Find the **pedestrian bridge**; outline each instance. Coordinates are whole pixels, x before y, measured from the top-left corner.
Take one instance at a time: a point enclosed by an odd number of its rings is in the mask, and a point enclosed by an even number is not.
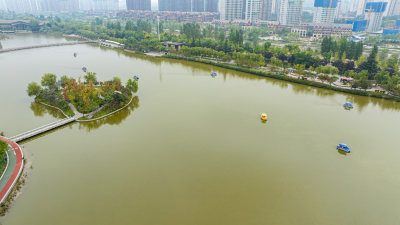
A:
[[[14,51],[30,49],[39,48],[50,47],[61,46],[72,45],[83,44],[94,43],[98,43],[95,41],[79,41],[77,42],[67,42],[63,43],[47,44],[42,45],[28,46],[15,48],[1,49],[0,48],[0,53],[10,52]]]
[[[46,132],[57,128],[62,126],[73,122],[77,120],[79,118],[75,117],[70,117],[65,119],[64,119],[45,125],[40,127],[9,138],[12,141],[16,143],[30,138]]]

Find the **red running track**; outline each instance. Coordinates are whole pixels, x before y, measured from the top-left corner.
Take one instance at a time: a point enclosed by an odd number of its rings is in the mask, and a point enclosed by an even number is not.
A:
[[[0,136],[0,140],[2,140],[8,143],[14,150],[16,157],[16,163],[10,178],[8,180],[5,186],[4,186],[0,192],[0,203],[2,203],[11,191],[19,177],[22,171],[23,167],[23,153],[19,145],[12,141],[4,137]]]

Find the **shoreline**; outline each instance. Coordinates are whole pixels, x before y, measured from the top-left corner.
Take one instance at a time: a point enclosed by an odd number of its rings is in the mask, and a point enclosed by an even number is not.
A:
[[[379,93],[354,89],[347,89],[318,82],[307,80],[303,80],[290,77],[283,75],[275,75],[271,73],[265,72],[259,70],[229,65],[215,62],[194,57],[187,57],[179,56],[165,55],[160,57],[156,56],[156,57],[161,58],[165,58],[170,59],[187,61],[205,64],[216,66],[221,68],[233,70],[250,74],[258,76],[290,82],[318,88],[350,94],[387,100],[393,101],[400,102],[400,97],[393,96]]]

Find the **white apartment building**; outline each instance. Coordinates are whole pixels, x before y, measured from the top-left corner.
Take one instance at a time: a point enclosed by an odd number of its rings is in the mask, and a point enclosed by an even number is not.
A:
[[[279,10],[278,19],[279,23],[283,25],[297,25],[301,23],[301,17],[303,0],[281,0],[277,2],[279,6]]]
[[[220,19],[223,20],[233,21],[234,20],[240,20],[242,19],[243,5],[243,0],[220,0],[218,6],[220,15]]]
[[[253,23],[258,21],[260,17],[261,4],[261,0],[246,0],[246,6],[245,19],[252,22]]]
[[[334,21],[337,9],[336,8],[318,7],[314,7],[313,23],[321,24],[321,23],[325,24],[330,24],[334,23]]]

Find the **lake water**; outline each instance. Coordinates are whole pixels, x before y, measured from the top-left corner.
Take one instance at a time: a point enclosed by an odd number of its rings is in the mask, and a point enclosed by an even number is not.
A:
[[[129,108],[105,120],[86,124],[74,123],[22,143],[24,152],[33,165],[27,183],[7,214],[0,222],[5,225],[133,224],[138,225],[235,225],[331,224],[354,225],[400,224],[400,166],[399,159],[400,103],[334,92],[255,76],[201,64],[139,56],[91,45],[77,45],[26,50],[0,54],[0,91],[1,97],[0,128],[8,137],[62,118],[58,112],[33,103],[26,93],[27,84],[32,81],[39,81],[44,72],[83,78],[82,66],[97,74],[99,80],[108,80],[117,75],[125,82],[135,74],[140,75],[138,96]],[[61,37],[36,34],[16,35],[2,42],[4,48],[67,41]],[[335,148],[341,141],[349,144],[353,152],[346,155],[339,153]],[[345,101],[352,101],[355,108],[349,112],[341,107]],[[268,123],[261,123],[259,116],[264,111],[269,117]],[[219,74],[216,78],[209,77],[212,70]]]

